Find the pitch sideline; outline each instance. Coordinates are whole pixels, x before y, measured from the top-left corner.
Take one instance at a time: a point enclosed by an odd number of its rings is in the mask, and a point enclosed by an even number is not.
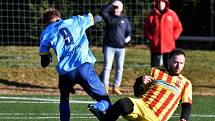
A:
[[[59,119],[59,115],[58,113],[0,113],[0,119],[21,119],[25,120],[33,118],[31,119]],[[4,96],[0,96],[0,99],[4,99],[7,101],[4,101],[0,100],[0,103],[59,103],[59,99],[44,98],[26,97],[20,97]],[[78,118],[82,119],[89,118],[96,118],[90,113],[71,113],[71,118]],[[215,114],[191,114],[190,117],[201,118],[215,118]],[[83,100],[78,100],[74,98],[69,102],[72,103],[76,103],[74,104],[81,103],[83,104],[88,103],[95,103],[95,101],[88,101],[82,99],[89,99],[87,98],[78,98]],[[180,115],[179,114],[175,114],[171,117],[180,117]],[[23,117],[23,115],[27,115],[26,114],[29,116],[27,117]],[[10,117],[12,116],[17,116],[15,117]],[[13,101],[8,101],[8,100],[12,100]]]
[[[0,99],[4,99],[15,100],[20,100],[18,101],[0,101],[0,103],[19,103],[17,102],[26,103],[59,103],[59,99],[52,99],[42,98],[38,98],[32,97],[34,98],[28,97],[16,97],[4,96],[0,96]],[[71,98],[70,103],[81,103],[83,104],[96,103],[95,101],[88,101],[80,100],[72,99]],[[37,101],[39,102],[36,102]]]

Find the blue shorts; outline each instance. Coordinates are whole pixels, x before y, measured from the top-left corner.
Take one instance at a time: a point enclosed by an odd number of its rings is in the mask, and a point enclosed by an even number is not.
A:
[[[62,97],[63,96],[64,98],[68,98],[72,90],[74,85],[76,84],[80,84],[82,88],[86,91],[86,93],[94,99],[98,99],[101,96],[106,96],[108,95],[107,92],[106,92],[103,84],[100,80],[94,68],[94,65],[91,63],[84,63],[76,69],[63,75],[60,75],[59,78],[59,89]]]

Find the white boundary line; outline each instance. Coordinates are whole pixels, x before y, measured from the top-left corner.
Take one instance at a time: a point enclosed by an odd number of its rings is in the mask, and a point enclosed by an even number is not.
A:
[[[40,101],[60,101],[56,99],[48,99],[42,98],[28,97],[14,97],[4,96],[0,96],[0,99],[5,99],[18,100],[27,100]]]
[[[0,119],[9,120],[13,120],[11,119],[15,120],[20,119],[24,120],[35,119],[59,119],[59,114],[55,113],[51,113],[52,114],[51,116],[49,115],[50,113],[41,113],[42,115],[42,116],[39,114],[35,113],[29,113],[32,115],[22,117],[24,116],[22,115],[30,114],[28,113],[18,113],[18,116],[17,113],[0,113]],[[90,119],[97,118],[91,114],[87,113],[78,114],[72,113],[71,115],[71,119]],[[215,118],[215,115],[211,115],[199,114],[191,114],[190,117],[201,118]],[[180,117],[179,114],[176,114],[172,116],[172,118],[176,118]],[[121,115],[120,118],[122,118]],[[15,114],[17,115],[14,115]],[[54,114],[54,117],[53,115]],[[39,116],[36,116],[37,115]]]
[[[33,119],[59,119],[59,114],[57,113],[0,113],[0,119],[10,120],[11,119],[15,119],[13,120],[20,119],[26,120]],[[16,97],[4,96],[0,96],[0,99],[5,99],[1,101],[0,102],[1,103],[59,103],[59,99],[52,99],[44,98],[26,97]],[[71,118],[77,119],[78,118],[82,119],[91,118],[97,118],[90,113],[71,113]],[[190,117],[203,118],[215,118],[215,114],[191,114]],[[74,100],[74,98],[70,100],[70,103],[95,103],[95,101],[90,101],[78,100]],[[171,117],[180,117],[180,115],[179,114],[175,114]],[[25,115],[24,117],[22,116]]]
[[[59,116],[59,113],[0,113],[0,116],[12,116],[16,117],[18,116],[29,115],[24,117],[33,116],[41,117],[45,116],[43,117],[50,116],[51,114],[52,118],[54,116]],[[190,117],[194,117],[205,118],[215,118],[215,114],[207,114],[209,115],[205,114],[191,114]],[[81,117],[85,116],[86,117],[90,117],[94,115],[90,113],[71,113],[71,116]],[[180,117],[180,115],[178,114],[173,114],[172,118],[173,117]]]
[[[5,101],[0,101],[0,103],[59,103],[59,99],[51,99],[39,98],[23,97],[12,97],[0,96],[0,99],[4,99],[15,100],[22,100],[20,101],[7,101],[9,100]],[[90,101],[78,100],[72,99],[71,98],[70,103],[79,103],[83,104],[96,103],[96,101]],[[28,101],[29,99],[31,101]],[[27,101],[25,101],[26,99]]]
[[[37,115],[44,116],[50,115],[54,116],[52,115],[59,116],[59,113],[0,113],[0,116],[5,116],[3,115],[12,116],[20,116],[24,115],[33,116]],[[94,114],[90,113],[71,113],[71,116],[75,115],[78,116],[76,115],[81,116],[91,116]]]
[[[13,119],[14,120],[19,120],[17,119],[21,120],[20,119],[24,120],[37,119],[59,119],[59,115],[58,117],[0,117],[0,119],[9,120]],[[90,116],[92,117],[69,117],[72,119],[90,119],[88,118],[92,119],[97,117],[94,116]]]
[[[190,117],[203,118],[215,118],[215,114],[191,114]],[[180,115],[179,114],[175,114],[171,117],[180,117]]]

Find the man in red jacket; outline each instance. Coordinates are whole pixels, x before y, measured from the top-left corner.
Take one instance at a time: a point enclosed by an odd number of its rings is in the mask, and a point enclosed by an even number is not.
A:
[[[167,66],[168,54],[176,47],[175,45],[176,41],[179,37],[183,29],[180,21],[177,15],[174,11],[169,8],[169,1],[167,0],[155,0],[154,9],[150,12],[148,17],[147,18],[144,23],[144,34],[146,38],[150,41],[151,59],[151,67],[161,67],[163,62],[164,67],[167,68]]]

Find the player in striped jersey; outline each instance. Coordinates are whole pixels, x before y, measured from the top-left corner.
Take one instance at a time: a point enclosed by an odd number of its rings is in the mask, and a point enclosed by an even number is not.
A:
[[[159,69],[153,68],[151,70],[151,76],[141,76],[137,78],[134,87],[134,93],[137,98],[131,98],[131,97],[119,99],[107,112],[103,117],[103,121],[115,121],[121,114],[125,119],[133,121],[133,120],[138,121],[165,121],[169,120],[179,104],[182,104],[182,110],[180,118],[180,121],[187,121],[191,112],[192,98],[192,85],[190,81],[181,74],[185,63],[185,52],[181,49],[176,49],[171,52],[169,56],[167,73],[166,73]]]
[[[51,58],[50,50],[52,47],[55,53],[58,62],[56,68],[59,75],[60,104],[59,106],[60,114],[60,121],[70,121],[70,108],[69,97],[70,93],[75,93],[73,86],[77,84],[81,85],[88,95],[97,101],[97,103],[93,104],[88,105],[89,110],[97,116],[99,114],[108,109],[111,104],[109,97],[107,93],[94,68],[94,64],[96,60],[89,48],[89,42],[86,35],[86,30],[90,27],[94,25],[94,23],[101,21],[101,17],[97,16],[94,16],[90,13],[80,16],[82,15],[73,16],[65,20],[61,18],[59,11],[53,8],[49,8],[44,14],[43,19],[46,26],[44,28],[41,34],[40,39],[40,46],[39,50],[41,58],[41,66],[45,68],[48,66],[51,61],[50,56]]]

